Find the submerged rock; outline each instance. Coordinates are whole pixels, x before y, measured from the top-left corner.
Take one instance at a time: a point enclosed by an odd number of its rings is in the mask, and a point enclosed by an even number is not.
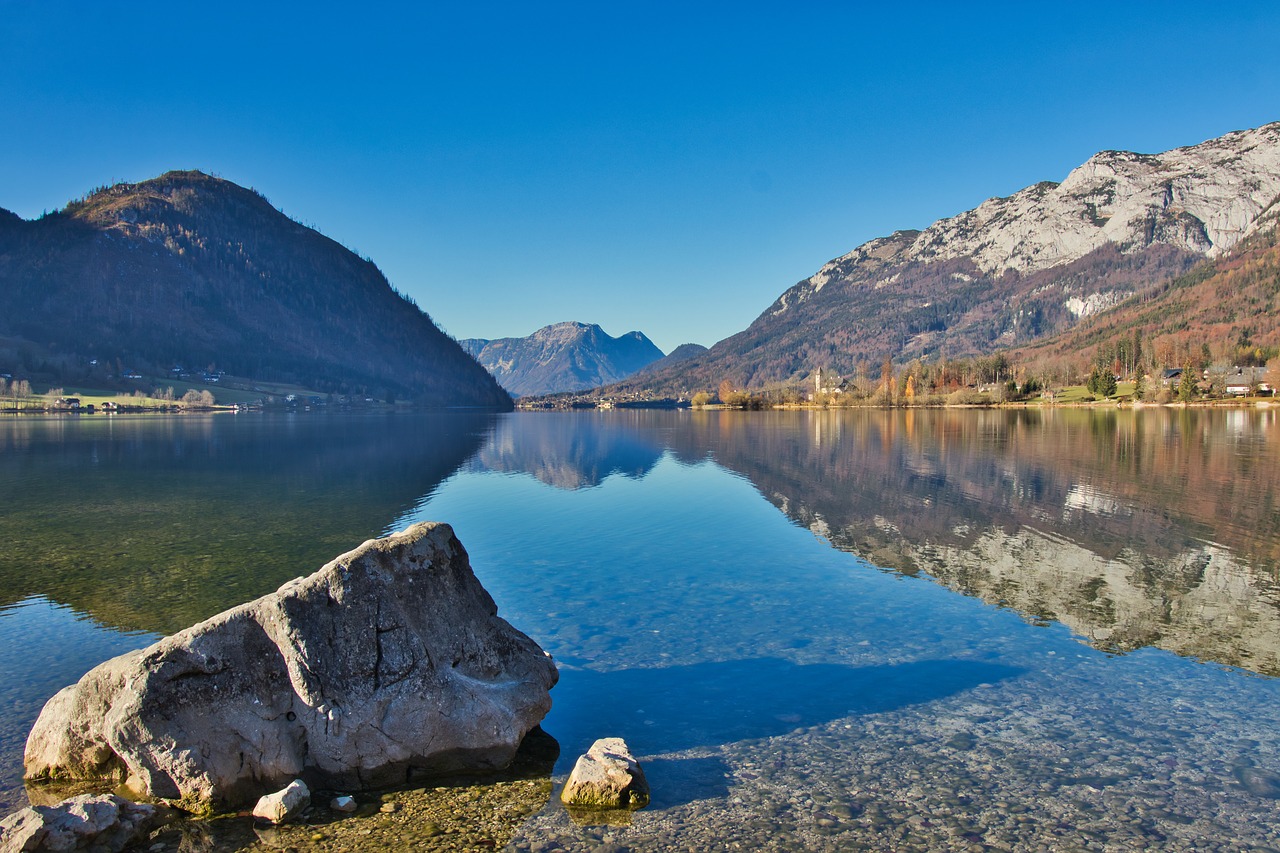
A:
[[[561,799],[566,805],[604,809],[640,809],[649,803],[650,793],[645,775],[622,738],[603,738],[595,741],[586,754],[579,757],[561,793]]]
[[[113,853],[120,851],[146,833],[156,818],[157,810],[151,805],[134,803],[117,796],[109,795],[82,795],[71,798],[55,806],[30,806],[4,819],[0,824],[0,851],[7,853],[30,851],[96,850]]]
[[[472,573],[466,552],[447,524],[423,523],[383,539],[369,541],[306,577],[290,581],[276,592],[223,613],[148,647],[105,662],[50,699],[32,730],[24,753],[27,779],[125,779],[132,790],[197,810],[237,807],[300,777],[315,787],[346,790],[403,783],[411,770],[439,773],[503,767],[550,708],[549,690],[558,679],[554,663],[533,641],[497,616],[495,603]]]
[[[344,813],[351,813],[357,810],[358,805],[354,797],[347,795],[343,795],[332,798],[328,807],[333,811]]]
[[[1238,765],[1233,770],[1233,774],[1244,789],[1255,796],[1271,799],[1280,799],[1280,775],[1247,765]]]

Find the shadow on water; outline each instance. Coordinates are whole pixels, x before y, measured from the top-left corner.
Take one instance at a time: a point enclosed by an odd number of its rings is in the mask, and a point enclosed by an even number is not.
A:
[[[1020,674],[1019,668],[968,660],[930,660],[891,665],[858,667],[835,664],[801,665],[777,658],[700,663],[663,668],[639,668],[600,673],[576,669],[565,669],[553,694],[554,706],[544,725],[565,746],[558,770],[563,770],[598,737],[622,736],[637,755],[672,752],[773,736],[847,717],[890,711],[943,698]],[[672,773],[686,773],[695,784],[705,786],[710,776],[705,767],[680,767],[684,762],[668,762]]]

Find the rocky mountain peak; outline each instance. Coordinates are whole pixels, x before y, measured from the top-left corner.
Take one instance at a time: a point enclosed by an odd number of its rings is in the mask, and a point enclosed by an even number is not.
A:
[[[847,278],[856,266],[866,274],[874,261],[916,262],[969,261],[982,273],[998,274],[1008,269],[1026,275],[1073,262],[1110,243],[1131,252],[1159,243],[1213,258],[1230,249],[1254,231],[1261,214],[1273,206],[1280,195],[1280,121],[1154,155],[1112,150],[1099,152],[1071,172],[1061,183],[1041,182],[1004,198],[990,198],[972,210],[936,222],[922,232],[899,231],[889,237],[874,239],[830,263],[779,299],[770,313],[779,313],[821,289],[835,276]]]
[[[923,232],[906,255],[911,259],[932,260],[969,258],[984,272],[992,273],[1010,269],[1027,274],[1074,261],[1110,242],[1131,250],[1161,242],[1209,256],[1230,249],[1246,235],[1255,219],[1280,196],[1280,122],[1252,130],[1237,132],[1202,144],[1151,155],[1120,151],[1102,151],[1075,169],[1059,185],[1039,184],[1003,199],[990,199],[974,210],[935,223]]]
[[[663,357],[662,353],[642,332],[632,331],[614,338],[596,324],[567,321],[542,327],[524,338],[470,339],[459,342],[510,392],[522,396],[528,396],[581,390],[621,380]]]

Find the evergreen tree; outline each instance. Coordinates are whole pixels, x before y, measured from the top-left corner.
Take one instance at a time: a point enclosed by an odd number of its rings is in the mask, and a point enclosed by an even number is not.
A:
[[[1194,372],[1190,363],[1184,366],[1178,390],[1178,398],[1183,401],[1191,401],[1197,396],[1197,392]]]

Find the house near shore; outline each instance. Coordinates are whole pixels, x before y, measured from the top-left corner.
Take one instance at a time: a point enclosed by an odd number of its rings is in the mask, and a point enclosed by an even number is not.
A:
[[[1273,394],[1274,390],[1265,379],[1266,369],[1262,367],[1249,367],[1233,366],[1225,370],[1224,385],[1227,393],[1234,396],[1247,396],[1255,393],[1266,396]]]

